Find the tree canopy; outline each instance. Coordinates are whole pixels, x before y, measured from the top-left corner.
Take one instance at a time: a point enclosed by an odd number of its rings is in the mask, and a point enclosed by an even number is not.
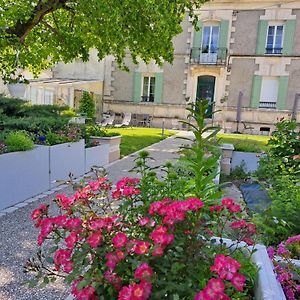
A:
[[[194,8],[199,8],[206,0],[0,0],[0,71],[3,77],[10,74],[17,68],[28,68],[35,74],[59,61],[67,63],[76,58],[80,58],[84,61],[88,61],[90,48],[97,48],[99,59],[103,59],[106,55],[114,55],[119,65],[122,66],[126,51],[129,50],[134,61],[139,57],[147,62],[152,58],[159,63],[163,61],[171,62],[173,58],[173,51],[172,38],[182,31],[180,24],[183,20],[186,13],[193,17]]]

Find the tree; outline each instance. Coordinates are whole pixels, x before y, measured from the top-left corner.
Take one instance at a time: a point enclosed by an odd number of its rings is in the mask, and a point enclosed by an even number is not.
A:
[[[87,117],[93,120],[94,120],[95,116],[95,104],[93,99],[88,92],[84,91],[79,104],[79,109],[80,113],[82,113],[86,114]]]
[[[0,0],[0,70],[2,76],[9,75],[17,68],[28,68],[35,74],[59,61],[67,63],[76,58],[80,58],[84,61],[88,61],[90,48],[97,48],[99,60],[110,54],[114,55],[119,65],[124,67],[123,61],[128,49],[134,61],[139,57],[146,62],[153,59],[160,63],[164,61],[172,62],[173,52],[172,38],[181,32],[181,24],[187,12],[193,19],[193,23],[196,24],[197,19],[194,15],[194,9],[199,8],[206,0]]]

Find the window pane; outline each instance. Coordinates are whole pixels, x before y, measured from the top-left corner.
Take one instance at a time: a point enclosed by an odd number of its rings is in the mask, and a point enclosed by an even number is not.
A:
[[[277,26],[277,29],[275,41],[275,48],[281,48],[282,46],[283,29],[283,26]]]
[[[211,45],[210,49],[211,51],[209,52],[214,53],[217,51],[217,50],[219,38],[219,26],[213,26],[212,29]]]
[[[208,51],[209,47],[210,31],[211,27],[209,26],[205,26],[203,30],[203,34],[202,47],[202,51]]]
[[[155,77],[151,77],[150,90],[150,95],[153,95],[154,97],[155,89]]]
[[[143,84],[143,96],[147,96],[148,94],[148,89],[149,77],[144,77]]]

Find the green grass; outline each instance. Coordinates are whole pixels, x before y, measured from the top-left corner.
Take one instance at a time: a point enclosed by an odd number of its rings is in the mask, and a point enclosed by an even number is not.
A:
[[[267,145],[268,141],[271,138],[268,136],[258,136],[254,135],[238,134],[218,134],[217,136],[219,143],[226,143],[233,144],[235,148],[236,151],[249,152],[262,152],[267,150],[268,149]]]
[[[111,128],[106,130],[109,132],[116,132],[122,135],[122,139],[120,147],[121,151],[121,158],[129,154],[137,151],[143,149],[143,148],[160,141],[167,137],[171,136],[176,133],[173,131],[165,130],[163,138],[162,135],[162,130],[154,128]]]

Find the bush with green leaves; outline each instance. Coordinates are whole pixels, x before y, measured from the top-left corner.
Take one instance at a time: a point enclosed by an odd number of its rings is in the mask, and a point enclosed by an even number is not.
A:
[[[282,174],[289,174],[296,175],[300,176],[300,165],[299,161],[300,149],[300,134],[299,132],[300,128],[296,121],[286,120],[282,120],[276,124],[276,129],[273,133],[271,138],[268,143],[268,148],[270,149],[266,152],[267,156],[260,160],[260,168],[259,173],[261,177],[270,178]],[[262,172],[264,169],[264,173]]]
[[[22,107],[26,102],[25,101],[20,99],[12,98],[5,97],[0,95],[0,109],[3,115],[10,117],[18,116],[19,114],[19,112]]]
[[[28,135],[27,133],[20,131],[15,131],[17,132],[12,132],[8,134],[4,141],[8,152],[23,151],[25,151],[33,149],[34,145],[33,141],[32,140]]]
[[[49,105],[35,105],[27,104],[22,106],[18,112],[18,115],[22,117],[56,117],[54,118],[61,116],[61,113],[67,109],[69,108],[67,106]]]
[[[86,115],[89,118],[93,120],[95,119],[95,104],[93,99],[89,93],[85,91],[84,91],[79,103],[79,112]]]
[[[3,120],[0,124],[0,130],[4,130],[4,129],[13,131],[16,130],[23,130],[36,135],[44,134],[49,131],[58,131],[63,129],[68,123],[68,119],[64,118],[54,117],[27,117],[25,118],[7,118]]]
[[[268,144],[269,148],[265,156],[260,161],[260,165],[256,175],[260,180],[264,180],[268,189],[268,193],[272,201],[272,203],[268,210],[261,215],[255,215],[255,220],[262,232],[266,233],[263,238],[266,244],[277,244],[281,241],[286,239],[290,236],[299,234],[300,230],[300,224],[299,220],[300,212],[300,140],[299,127],[295,121],[283,120],[276,124],[276,131],[274,131]]]

